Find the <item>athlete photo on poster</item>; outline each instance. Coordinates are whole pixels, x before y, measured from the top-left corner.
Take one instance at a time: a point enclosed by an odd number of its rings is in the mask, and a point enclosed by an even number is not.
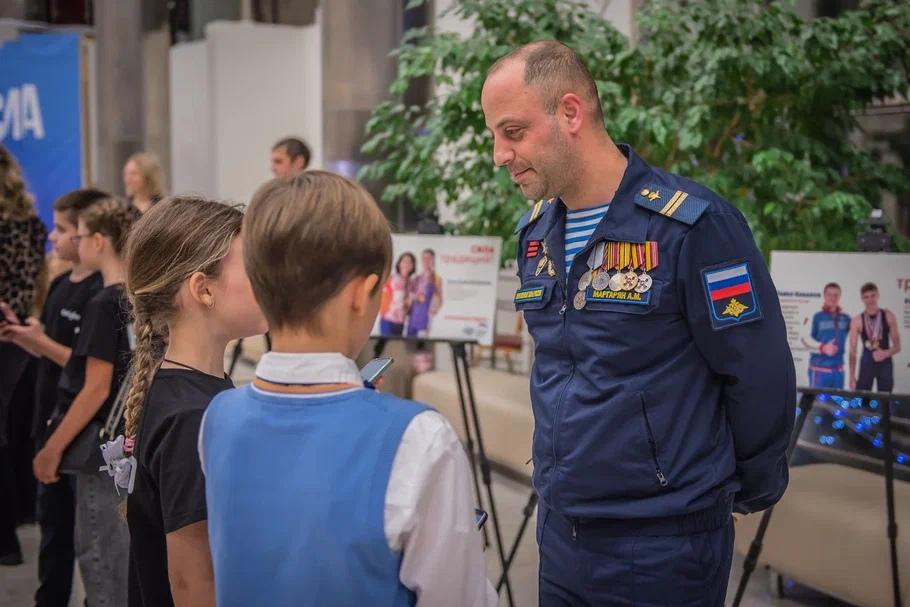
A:
[[[771,257],[771,272],[778,290],[798,377],[810,387],[888,392],[910,392],[910,359],[900,340],[910,326],[910,255],[887,253],[850,253],[773,251]],[[813,284],[806,278],[813,277]]]
[[[382,292],[379,316],[373,334],[382,337],[391,337],[464,340],[489,345],[492,341],[499,262],[500,240],[496,238],[428,235],[408,235],[394,234],[393,239],[393,266]]]

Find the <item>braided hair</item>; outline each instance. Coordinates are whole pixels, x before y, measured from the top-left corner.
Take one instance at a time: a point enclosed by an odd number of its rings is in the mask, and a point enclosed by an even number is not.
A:
[[[179,314],[176,299],[182,284],[195,273],[201,272],[211,279],[217,277],[234,238],[240,234],[243,215],[237,208],[215,201],[191,197],[169,197],[151,207],[136,224],[126,244],[126,285],[134,316],[136,343],[133,359],[132,380],[126,401],[126,438],[133,439],[134,451],[144,401],[164,354],[168,339],[168,323]]]

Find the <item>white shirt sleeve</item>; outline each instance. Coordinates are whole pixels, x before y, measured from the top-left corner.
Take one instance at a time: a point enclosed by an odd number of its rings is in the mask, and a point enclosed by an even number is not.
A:
[[[463,448],[456,434],[444,417],[435,411],[427,411],[414,417],[404,432],[394,460],[387,489],[384,517],[386,537],[393,551],[403,553],[399,576],[401,583],[416,594],[418,607],[437,606],[491,607],[498,605],[498,596],[487,578],[481,535],[475,524],[470,468]]]

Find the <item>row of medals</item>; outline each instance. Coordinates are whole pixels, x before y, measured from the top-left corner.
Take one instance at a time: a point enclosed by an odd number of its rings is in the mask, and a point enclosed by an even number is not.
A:
[[[619,270],[612,274],[605,268],[594,271],[589,269],[583,273],[578,282],[578,291],[575,296],[573,302],[575,309],[580,310],[584,308],[587,302],[586,291],[589,286],[598,291],[609,290],[614,292],[625,291],[634,291],[638,293],[645,293],[651,289],[653,281],[650,275],[644,270],[637,272],[629,268]]]

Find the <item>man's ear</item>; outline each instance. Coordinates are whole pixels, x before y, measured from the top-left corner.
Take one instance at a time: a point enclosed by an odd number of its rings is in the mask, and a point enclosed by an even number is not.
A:
[[[581,130],[584,122],[584,105],[579,97],[573,93],[567,93],[561,97],[557,111],[559,117],[564,123],[567,129],[570,133],[574,134]]]

